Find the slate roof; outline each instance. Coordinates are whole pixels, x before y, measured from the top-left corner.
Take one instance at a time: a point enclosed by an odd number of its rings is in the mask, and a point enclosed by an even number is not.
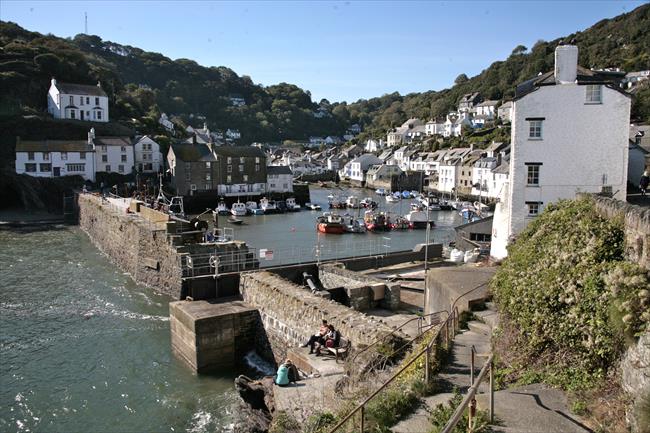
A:
[[[213,161],[217,161],[207,145],[195,145],[184,143],[181,144],[172,144],[171,149],[179,160],[186,162]]]
[[[224,146],[214,148],[214,152],[219,156],[234,157],[256,157],[265,158],[266,156],[264,152],[260,149],[256,147],[250,146]]]
[[[292,172],[290,167],[285,165],[276,165],[274,166],[268,166],[267,169],[267,174],[270,175],[279,175],[283,174],[292,175]]]
[[[602,84],[629,97],[630,95],[622,89],[608,76],[597,71],[593,71],[579,66],[577,68],[577,76],[576,80],[578,85],[597,84]],[[543,86],[556,85],[554,71],[550,71],[546,73],[528,80],[516,86],[515,95],[515,100],[519,99]]]
[[[99,96],[108,97],[104,90],[100,87],[96,85],[86,85],[82,84],[66,83],[57,81],[55,85],[59,92],[63,94],[81,95],[94,96]]]
[[[22,141],[22,140],[16,143],[15,152],[83,152],[92,151],[92,147],[88,145],[87,140],[54,140]]]
[[[119,146],[125,146],[132,145],[133,143],[130,137],[124,136],[111,137],[107,136],[101,136],[93,139],[93,141],[96,145]]]

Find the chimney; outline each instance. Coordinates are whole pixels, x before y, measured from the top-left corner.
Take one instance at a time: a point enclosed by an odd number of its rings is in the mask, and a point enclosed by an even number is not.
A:
[[[90,129],[90,130],[88,133],[88,145],[94,145],[95,133],[94,127]]]
[[[556,83],[564,84],[571,83],[575,83],[577,76],[578,48],[574,45],[562,45],[555,48],[555,69],[554,74]]]
[[[52,86],[56,86],[57,85],[57,81],[53,76],[51,79],[51,84]]]
[[[101,83],[99,80],[97,83],[97,87],[101,88]]]

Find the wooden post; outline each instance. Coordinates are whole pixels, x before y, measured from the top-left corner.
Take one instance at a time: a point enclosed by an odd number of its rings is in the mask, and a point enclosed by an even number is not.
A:
[[[365,410],[365,406],[361,406],[360,413],[361,420],[360,423],[360,433],[364,433],[364,418],[365,418],[364,414]]]
[[[494,364],[491,360],[489,370],[489,413],[490,423],[494,423],[494,393],[493,372]]]
[[[425,352],[425,382],[428,388],[429,385],[430,377],[430,349],[428,345],[427,344],[427,348]]]
[[[474,352],[474,348],[473,345],[470,349],[471,355],[471,360],[470,379],[470,387],[474,385],[474,373],[475,365]]]
[[[476,400],[477,399],[473,398],[470,403],[468,411],[468,431],[472,433],[473,427],[473,421],[475,416],[476,408]]]

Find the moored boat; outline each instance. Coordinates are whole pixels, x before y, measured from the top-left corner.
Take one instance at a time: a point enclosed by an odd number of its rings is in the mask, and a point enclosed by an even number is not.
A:
[[[254,201],[248,201],[245,203],[246,209],[248,214],[253,214],[257,213],[254,211],[258,210],[258,206],[256,202]]]
[[[403,217],[411,224],[412,224],[412,228],[418,229],[421,228],[426,228],[428,222],[431,226],[435,225],[432,219],[432,215],[427,216],[427,212],[423,210],[413,210]]]
[[[286,199],[286,205],[287,211],[291,211],[292,212],[301,210],[301,206],[297,204],[295,198],[291,197],[290,197]]]
[[[244,216],[248,213],[247,212],[246,204],[238,201],[232,205],[230,212],[233,216]]]
[[[397,216],[390,225],[392,230],[404,230],[413,229],[414,227],[413,223],[409,222],[406,218],[399,216]]]
[[[230,211],[224,201],[219,201],[218,206],[217,204],[216,212],[221,215],[226,215],[230,213]]]
[[[389,203],[396,203],[400,201],[400,197],[393,195],[387,195],[386,197],[386,201]]]
[[[375,193],[380,196],[383,196],[387,194],[386,190],[383,188],[379,188],[375,190]]]
[[[344,231],[348,233],[365,233],[366,229],[365,225],[362,219],[356,219],[349,215],[345,215],[343,218]]]
[[[353,208],[355,209],[360,207],[360,203],[359,199],[355,196],[349,196],[346,201],[346,206],[349,208]]]
[[[306,203],[306,205],[305,206],[311,210],[317,211],[315,210],[320,210],[322,209],[320,205],[313,203]]]
[[[228,219],[228,222],[232,224],[239,225],[241,225],[243,222],[243,220],[234,216],[230,216]]]
[[[269,200],[266,198],[262,198],[260,201],[260,208],[263,210],[264,214],[268,214],[277,213],[278,211],[275,201],[271,200]]]
[[[388,216],[382,212],[377,214],[371,211],[366,211],[364,215],[364,221],[367,231],[388,231],[391,229],[390,224],[390,220]]]
[[[333,234],[340,234],[344,233],[344,226],[342,222],[342,218],[338,214],[326,213],[317,218],[317,230],[322,233]]]

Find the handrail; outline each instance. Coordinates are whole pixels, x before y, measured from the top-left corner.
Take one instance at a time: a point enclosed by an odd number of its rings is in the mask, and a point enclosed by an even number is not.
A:
[[[353,364],[357,357],[371,348],[374,347],[383,341],[394,335],[404,327],[408,324],[416,320],[421,321],[425,317],[446,313],[449,318],[449,311],[445,310],[435,312],[409,319],[396,328],[390,333],[383,336],[361,350],[357,352],[351,360],[350,363]],[[419,336],[423,333],[419,333],[418,336]],[[421,329],[420,325],[418,329]]]
[[[490,372],[490,420],[493,421],[493,376],[492,372],[493,360],[494,355],[490,354],[474,383],[470,387],[467,394],[461,403],[456,409],[454,413],[440,433],[451,433],[462,417],[464,410],[471,404],[469,417],[470,431],[472,426],[472,418],[474,414],[475,402],[474,398],[480,385],[488,371]]]
[[[437,332],[430,342],[409,361],[403,366],[376,390],[359,404],[330,430],[330,433],[334,433],[353,417],[356,413],[361,412],[361,419],[360,432],[364,433],[364,415],[365,407],[370,401],[390,384],[398,377],[409,367],[418,360],[419,360],[422,355],[427,354],[427,362],[428,360],[428,353],[432,345],[439,337],[444,326],[447,330],[451,322],[454,326],[454,331],[457,317],[457,310],[453,310],[451,315],[448,316],[443,325],[437,328]],[[419,336],[421,336],[428,332],[434,328],[430,328]],[[425,368],[428,372],[428,362]],[[426,376],[428,379],[428,374]]]

